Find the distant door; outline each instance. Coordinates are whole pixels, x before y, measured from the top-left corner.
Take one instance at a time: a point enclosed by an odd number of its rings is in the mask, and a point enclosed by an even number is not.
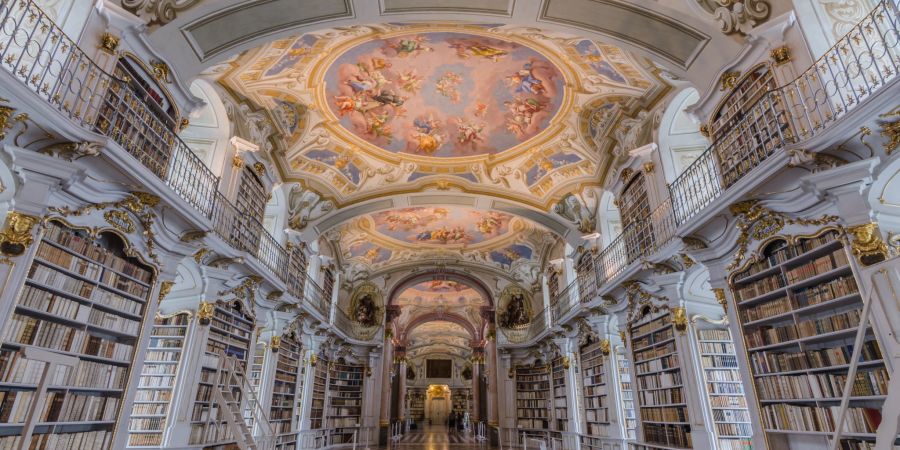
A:
[[[429,414],[430,423],[434,425],[442,425],[447,424],[447,419],[449,415],[450,408],[449,407],[449,403],[446,398],[433,398],[430,403]]]

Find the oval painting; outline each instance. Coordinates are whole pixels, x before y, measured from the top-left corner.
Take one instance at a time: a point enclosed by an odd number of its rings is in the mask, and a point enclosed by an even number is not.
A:
[[[434,157],[458,157],[498,153],[521,144],[541,132],[560,108],[563,98],[564,79],[558,68],[537,51],[514,42],[470,34],[449,32],[412,34],[363,42],[348,50],[337,58],[325,73],[326,94],[329,105],[343,127],[362,139],[387,151]]]

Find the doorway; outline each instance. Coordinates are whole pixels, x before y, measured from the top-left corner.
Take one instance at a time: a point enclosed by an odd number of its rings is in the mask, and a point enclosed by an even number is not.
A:
[[[451,392],[448,385],[429,385],[427,390],[426,405],[426,423],[435,426],[447,426],[451,407]]]

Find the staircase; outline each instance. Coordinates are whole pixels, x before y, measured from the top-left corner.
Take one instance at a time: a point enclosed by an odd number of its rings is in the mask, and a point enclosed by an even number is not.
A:
[[[239,360],[231,356],[220,354],[216,377],[219,383],[213,391],[213,399],[236,441],[236,445],[242,450],[269,450],[274,448],[274,440],[275,434],[263,409],[256,392],[249,383]],[[254,427],[257,432],[254,436]]]

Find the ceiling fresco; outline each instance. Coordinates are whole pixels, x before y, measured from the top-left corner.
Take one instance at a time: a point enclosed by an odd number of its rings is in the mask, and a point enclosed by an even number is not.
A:
[[[247,124],[270,152],[284,182],[297,181],[335,205],[334,211],[370,199],[394,194],[435,190],[454,190],[512,200],[548,212],[567,193],[602,184],[621,154],[614,153],[618,141],[636,142],[635,134],[652,123],[670,87],[654,64],[608,44],[550,31],[512,25],[451,23],[390,23],[330,29],[274,41],[208,69],[203,76],[217,82],[232,98],[232,109],[244,111],[244,116],[266,112],[278,133],[267,133],[265,125]],[[378,260],[392,257],[383,251],[358,248]]]
[[[533,281],[538,273],[542,257],[560,238],[543,227],[521,217],[494,211],[484,211],[456,205],[404,208],[363,215],[350,220],[331,230],[324,235],[339,250],[340,260],[351,279],[357,274],[362,278],[376,272],[389,272],[393,267],[407,265],[420,260],[437,261],[459,261],[509,273],[514,278],[526,283]]]
[[[443,321],[433,321],[420,325],[408,334],[407,354],[410,359],[427,354],[439,354],[458,356],[468,356],[471,352],[471,338],[466,330],[461,326],[455,323]]]
[[[451,157],[500,153],[522,143],[539,133],[559,110],[562,102],[564,82],[561,72],[545,56],[521,44],[473,34],[439,32],[410,34],[366,41],[342,53],[327,69],[324,79],[332,113],[339,117],[340,124],[361,139],[390,152],[402,152],[435,157]],[[609,65],[606,72],[625,82]]]
[[[509,233],[512,216],[504,213],[479,211],[468,208],[453,206],[441,207],[417,207],[381,212],[371,215],[374,231],[388,237],[407,243],[418,243],[444,245],[449,244],[478,244]]]

